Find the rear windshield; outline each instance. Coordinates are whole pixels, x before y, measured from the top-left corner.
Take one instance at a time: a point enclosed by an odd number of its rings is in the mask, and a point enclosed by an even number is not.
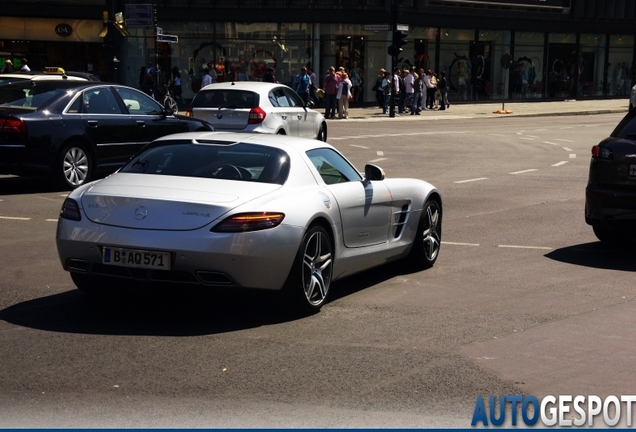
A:
[[[632,136],[636,135],[636,109],[629,112],[619,123],[611,134],[610,137],[620,138],[624,138],[628,136]]]
[[[287,178],[289,171],[289,158],[287,153],[275,148],[242,143],[230,144],[195,144],[190,142],[184,143],[167,143],[161,142],[159,146],[148,147],[138,155],[132,158],[127,165],[122,168],[120,172],[132,173],[221,179],[279,184],[283,184]]]
[[[259,95],[251,91],[227,89],[213,89],[211,90],[200,91],[195,97],[192,103],[192,107],[197,108],[253,108],[259,106]]]
[[[68,88],[73,86],[73,82],[57,81],[43,81],[21,80],[22,81],[11,82],[0,86],[0,106],[20,107],[24,107],[36,109],[47,105],[52,100],[67,93]],[[78,85],[76,80],[75,85]]]

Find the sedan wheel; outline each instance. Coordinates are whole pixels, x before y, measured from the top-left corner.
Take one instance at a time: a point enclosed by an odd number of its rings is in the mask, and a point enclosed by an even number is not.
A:
[[[63,149],[60,156],[58,164],[56,168],[58,177],[66,189],[73,189],[89,181],[92,175],[93,165],[91,158],[82,145],[72,145]]]
[[[429,200],[424,207],[420,219],[418,228],[409,257],[410,262],[418,269],[426,269],[433,266],[439,254],[441,243],[442,226],[441,209],[437,201]]]
[[[329,235],[325,229],[315,225],[305,234],[286,284],[285,289],[294,309],[304,314],[317,313],[326,301],[331,283],[333,266],[332,242]]]

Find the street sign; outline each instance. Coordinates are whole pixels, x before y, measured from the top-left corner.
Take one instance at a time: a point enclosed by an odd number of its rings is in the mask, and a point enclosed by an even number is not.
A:
[[[390,25],[388,24],[364,24],[363,26],[363,30],[366,31],[386,31],[390,30]]]
[[[396,24],[396,31],[408,32],[409,30],[409,25],[407,24]]]
[[[153,4],[125,4],[125,26],[154,26],[153,8]]]
[[[178,37],[177,35],[159,34],[157,36],[157,42],[172,43],[178,43]]]

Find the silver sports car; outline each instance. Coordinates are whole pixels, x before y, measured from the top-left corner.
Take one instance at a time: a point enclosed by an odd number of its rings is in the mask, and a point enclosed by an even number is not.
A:
[[[68,196],[63,205],[57,227],[57,249],[64,269],[69,271],[77,287],[86,292],[104,294],[116,288],[157,284],[187,284],[208,287],[251,288],[282,291],[298,313],[317,312],[325,302],[333,281],[390,261],[404,258],[418,270],[434,265],[440,250],[442,219],[442,196],[434,186],[422,180],[401,178],[387,179],[379,167],[367,164],[363,175],[331,145],[315,140],[271,135],[218,132],[194,132],[165,136],[148,145],[117,172],[106,178],[79,187]]]

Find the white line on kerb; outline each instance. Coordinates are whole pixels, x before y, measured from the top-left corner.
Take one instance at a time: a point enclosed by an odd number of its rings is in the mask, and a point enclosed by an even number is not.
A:
[[[387,158],[379,158],[377,159],[372,160],[369,162],[374,162],[372,163],[379,162],[385,160],[387,160]]]
[[[564,148],[564,150],[569,152],[574,151],[570,148],[566,147],[562,147],[563,150]]]
[[[574,153],[570,153],[569,156],[570,159],[572,159],[576,158],[576,154]]]
[[[0,216],[0,219],[13,220],[19,220],[26,221],[31,220],[31,218],[19,217],[14,217]]]
[[[503,248],[509,248],[528,249],[533,249],[548,250],[552,250],[552,248],[551,247],[531,246],[511,245],[498,245],[498,247]]]
[[[554,164],[551,166],[556,167],[561,166],[569,162],[567,161],[561,161],[559,162]]]
[[[369,147],[358,145],[353,145],[353,144],[349,146],[354,147],[365,149],[368,149]]]
[[[478,181],[485,180],[489,178],[474,178],[476,179],[471,179],[459,181],[458,181],[453,182],[457,184],[464,183]]]
[[[544,141],[544,143],[552,145],[556,145],[555,146],[559,144],[548,141]]]
[[[536,171],[539,169],[526,169],[528,170],[524,170],[515,172],[510,172],[509,174],[513,175],[525,173],[530,172]]]
[[[455,242],[451,242],[443,241],[440,243],[450,245],[469,246],[480,246],[479,244],[467,243]]]

